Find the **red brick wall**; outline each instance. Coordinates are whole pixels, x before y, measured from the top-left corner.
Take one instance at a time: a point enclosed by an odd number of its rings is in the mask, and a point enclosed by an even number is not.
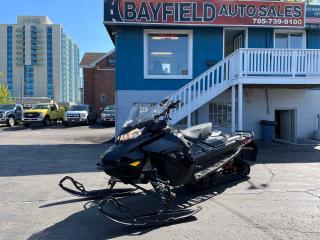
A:
[[[103,108],[107,105],[114,104],[115,102],[115,67],[109,64],[109,59],[107,58],[102,60],[93,68],[83,68],[84,86],[84,103],[94,105],[95,109],[99,110],[99,108]],[[101,95],[106,95],[106,103],[101,102]],[[112,55],[109,57],[113,57]]]

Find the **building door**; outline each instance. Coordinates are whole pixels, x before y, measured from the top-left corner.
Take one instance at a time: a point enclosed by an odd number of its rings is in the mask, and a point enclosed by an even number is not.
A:
[[[235,51],[241,48],[244,48],[244,35],[245,34],[241,33],[239,35],[234,37],[233,40],[233,51]]]
[[[247,29],[236,29],[238,28],[233,29],[225,28],[224,31],[224,57],[226,57],[238,49],[247,47],[246,30]]]
[[[275,113],[275,120],[277,123],[275,134],[276,138],[287,142],[295,142],[296,140],[296,111],[293,109],[289,110],[276,110]]]

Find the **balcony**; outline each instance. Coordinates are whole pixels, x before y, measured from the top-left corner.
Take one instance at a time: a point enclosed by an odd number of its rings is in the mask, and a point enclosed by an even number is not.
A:
[[[36,47],[33,47],[33,49],[36,49],[38,53],[38,49],[39,50],[43,51],[44,50],[44,46],[42,45],[38,45],[37,43]]]
[[[24,33],[24,31],[23,27],[19,27],[18,28],[17,27],[15,31],[17,32],[15,33]]]
[[[21,56],[17,57],[16,56],[16,61],[19,62],[24,61],[24,57],[19,57]]]
[[[24,40],[19,38],[17,40],[16,38],[16,43],[19,44],[23,44],[24,42]]]
[[[20,50],[24,50],[24,48],[25,48],[23,44],[17,44],[16,47],[16,49]]]
[[[44,39],[44,35],[42,34],[37,34],[36,38],[39,39]]]
[[[18,56],[23,55],[25,53],[22,51],[18,51],[17,49],[16,54]]]
[[[16,33],[16,38],[24,38],[24,33]]]
[[[44,57],[40,57],[40,56],[36,58],[36,61],[39,62],[43,62],[44,61]]]
[[[320,76],[320,50],[312,49],[241,49],[232,54],[233,62],[230,66],[225,66],[234,69],[229,69],[234,78],[241,78],[243,83],[252,84],[256,83],[257,84],[261,83],[270,84],[317,84],[313,81],[316,80],[319,84]]]

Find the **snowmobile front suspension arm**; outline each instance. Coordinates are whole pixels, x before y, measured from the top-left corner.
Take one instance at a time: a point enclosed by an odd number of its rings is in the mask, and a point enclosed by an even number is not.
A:
[[[132,188],[114,189],[115,182],[112,182],[110,188],[97,190],[87,191],[83,185],[75,180],[71,177],[70,176],[66,176],[59,182],[59,186],[65,191],[73,195],[75,195],[79,197],[87,197],[95,199],[102,199],[108,196],[120,197],[121,196],[129,195],[133,192],[137,190]],[[69,181],[72,183],[76,190],[70,188],[65,186],[64,183],[65,181]]]

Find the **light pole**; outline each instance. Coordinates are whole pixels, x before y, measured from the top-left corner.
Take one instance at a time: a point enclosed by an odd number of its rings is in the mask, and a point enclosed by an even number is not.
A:
[[[3,80],[3,86],[5,84],[4,73],[2,72],[0,72],[0,83],[1,85]],[[2,80],[2,78],[3,78],[3,79]]]
[[[80,103],[83,104],[84,102],[84,92],[82,91],[84,91],[83,87],[81,87],[79,88],[80,96]]]
[[[21,75],[20,86],[21,90],[20,88],[21,91],[20,92],[20,97],[21,105],[23,105],[23,78]]]
[[[80,87],[79,89],[80,93],[80,98],[81,104],[84,104],[84,81],[83,77],[84,76],[80,77]]]

